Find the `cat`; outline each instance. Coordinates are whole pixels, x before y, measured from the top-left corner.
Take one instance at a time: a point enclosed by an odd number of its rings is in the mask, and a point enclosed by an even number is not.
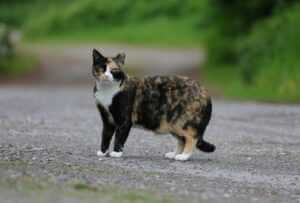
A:
[[[125,53],[118,54],[114,57],[105,57],[97,50],[93,49],[93,59],[92,74],[95,80],[94,93],[97,108],[102,118],[103,126],[101,148],[97,153],[98,156],[102,156],[121,157],[123,153],[123,148],[132,127],[141,127],[145,129],[150,130],[157,134],[170,134],[177,139],[177,145],[175,151],[169,152],[165,154],[166,158],[182,161],[186,161],[191,157],[194,146],[204,152],[215,152],[215,146],[203,140],[203,135],[212,115],[212,102],[205,88],[201,86],[195,81],[183,76],[148,76],[141,79],[134,77],[129,77],[123,70],[125,59]],[[108,153],[109,146],[114,133],[115,137],[113,152]]]

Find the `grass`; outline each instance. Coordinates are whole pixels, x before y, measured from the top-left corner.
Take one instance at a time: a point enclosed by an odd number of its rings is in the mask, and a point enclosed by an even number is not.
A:
[[[27,42],[60,43],[116,43],[168,47],[198,47],[205,44],[208,50],[209,62],[220,64],[214,66],[208,65],[205,71],[209,82],[228,98],[244,100],[252,100],[282,102],[300,102],[300,94],[297,90],[300,86],[300,79],[299,62],[297,53],[300,46],[299,34],[300,30],[298,24],[300,4],[293,0],[278,2],[256,0],[249,3],[241,3],[237,0],[224,5],[224,0],[219,0],[212,2],[208,0],[197,1],[191,0],[186,0],[184,4],[179,0],[158,1],[135,0],[125,1],[121,0],[109,1],[85,0],[75,0],[71,2],[65,0],[41,1],[29,0],[25,5],[12,3],[11,5],[4,2],[0,14],[0,19],[9,22],[22,28]],[[13,61],[9,60],[0,62],[0,74],[21,74],[28,71],[28,67],[32,66],[23,56]],[[7,10],[14,10],[15,14],[11,16]]]
[[[84,182],[74,179],[72,179],[64,183],[57,183],[56,179],[51,176],[28,175],[27,171],[30,171],[28,163],[21,160],[11,161],[0,161],[0,201],[5,200],[9,200],[19,202],[63,202],[98,202],[117,203],[121,202],[128,203],[163,203],[180,202],[175,200],[168,195],[159,193],[136,189],[131,189],[127,187],[121,187],[117,185],[88,184]],[[92,168],[85,168],[87,173]],[[80,170],[78,169],[68,169],[71,170]]]
[[[248,101],[275,102],[276,103],[299,103],[300,97],[300,93],[294,93],[290,94],[288,91],[282,92],[278,92],[276,88],[267,88],[251,85],[247,85],[243,80],[239,71],[235,69],[228,67],[223,67],[218,69],[206,68],[202,71],[204,81],[208,85],[209,89],[216,90],[216,95],[225,99],[233,100]]]
[[[70,31],[60,32],[40,36],[32,37],[30,35],[26,37],[26,40],[30,42],[49,42],[78,43],[82,42],[84,43],[91,42],[100,43],[98,42],[113,43],[120,43],[140,45],[140,44],[149,46],[154,45],[173,47],[200,47],[199,38],[201,35],[198,30],[193,29],[189,24],[189,22],[183,21],[179,22],[169,21],[165,19],[161,19],[159,20],[153,21],[142,24],[130,24],[125,26],[119,27],[106,26],[84,30],[74,30]]]
[[[193,0],[186,0],[184,4],[179,0],[164,1],[154,0],[150,2],[146,0],[134,0],[126,1],[120,0],[110,1],[84,0],[76,0],[71,2],[67,1],[56,2],[40,13],[40,10],[33,12],[33,14],[23,25],[26,36],[31,40],[44,40],[77,41],[118,42],[133,44],[154,44],[173,45],[171,44],[195,46],[195,42],[199,42],[199,36],[203,32],[200,28],[205,20],[203,19],[207,2],[205,1],[196,2]]]
[[[52,182],[45,178],[31,177],[26,175],[21,177],[0,179],[0,196],[3,198],[17,201],[28,202],[48,202],[52,200],[66,200],[80,202],[99,202],[117,203],[122,202],[127,203],[137,203],[141,202],[146,203],[163,203],[179,202],[165,195],[138,190],[128,189],[120,189],[116,187],[108,186],[91,186],[88,184],[80,182],[68,183],[61,185]]]
[[[25,51],[18,51],[16,55],[14,56],[3,59],[0,60],[0,73],[1,77],[16,77],[21,76],[28,73],[33,72],[38,65],[39,61],[36,57],[28,53],[25,53]]]
[[[299,103],[300,99],[300,93],[298,90],[300,86],[300,79],[299,58],[297,50],[300,48],[300,42],[299,38],[300,30],[298,24],[300,5],[299,3],[288,9],[273,15],[273,16],[255,24],[250,32],[240,39],[231,41],[231,46],[227,46],[223,47],[223,54],[231,51],[235,54],[233,62],[226,58],[216,58],[213,54],[209,53],[211,57],[210,62],[205,70],[209,83],[222,90],[226,98],[245,100],[254,100],[272,102],[276,102]],[[216,41],[226,40],[220,36]]]

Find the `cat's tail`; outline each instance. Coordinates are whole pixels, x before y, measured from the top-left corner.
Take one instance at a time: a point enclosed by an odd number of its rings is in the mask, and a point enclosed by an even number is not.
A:
[[[208,102],[206,106],[203,110],[202,114],[203,114],[202,120],[199,127],[198,134],[198,140],[196,146],[198,149],[204,152],[210,153],[215,151],[216,148],[215,145],[212,144],[207,142],[208,141],[203,140],[203,136],[207,126],[208,125],[211,118],[212,110],[212,103],[210,97],[207,102]]]
[[[198,149],[202,151],[207,153],[211,153],[215,151],[216,148],[215,145],[214,145],[203,140],[198,140],[197,145],[196,145]]]

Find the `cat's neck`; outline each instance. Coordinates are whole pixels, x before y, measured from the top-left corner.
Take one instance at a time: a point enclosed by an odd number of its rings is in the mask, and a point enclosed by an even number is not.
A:
[[[110,81],[96,81],[96,88],[94,92],[95,100],[96,98],[96,103],[100,104],[106,108],[108,108],[108,107],[112,102],[113,97],[121,90],[120,87],[120,83],[122,82]]]

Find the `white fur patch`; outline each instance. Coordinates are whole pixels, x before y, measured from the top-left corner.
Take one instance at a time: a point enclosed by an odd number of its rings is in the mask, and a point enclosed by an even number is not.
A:
[[[113,81],[114,79],[113,80],[113,75],[111,73],[111,69],[108,65],[107,68],[104,74],[108,79],[108,80]]]
[[[165,157],[169,159],[174,159],[176,155],[176,152],[169,152],[165,154]]]
[[[96,100],[96,103],[100,104],[107,108],[112,102],[113,97],[120,91],[120,82],[108,81],[97,81],[97,90],[94,95]]]
[[[191,153],[181,153],[183,154],[179,154],[175,156],[175,160],[182,161],[186,161],[191,157]]]
[[[100,150],[97,151],[97,156],[102,157],[104,157],[108,155],[108,152],[104,152],[104,153]]]
[[[120,158],[122,156],[123,152],[117,152],[114,151],[110,152],[110,154],[111,157]]]

